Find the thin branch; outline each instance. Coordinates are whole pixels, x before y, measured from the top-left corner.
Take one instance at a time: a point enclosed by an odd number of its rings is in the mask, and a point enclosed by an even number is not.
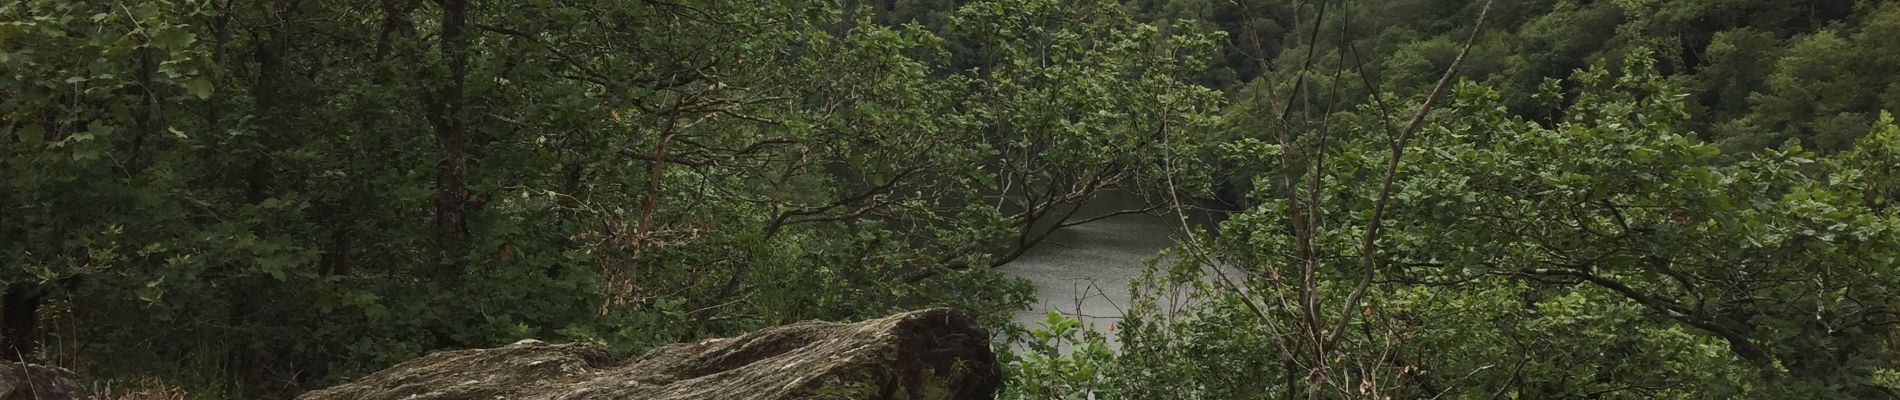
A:
[[[1140,209],[1129,209],[1112,212],[1072,222],[1058,224],[1055,228],[1063,228],[1081,225],[1123,215],[1136,214],[1145,214],[1161,208],[1164,204],[1156,204]]]
[[[1376,242],[1384,214],[1389,204],[1397,171],[1403,157],[1406,145],[1410,139],[1421,127],[1438,99],[1455,76],[1483,28],[1493,1],[1487,0],[1480,10],[1477,21],[1459,54],[1443,74],[1404,130],[1396,135],[1381,183],[1381,188],[1361,239],[1361,276],[1342,307],[1342,314],[1334,328],[1326,333],[1326,339],[1320,344],[1322,349],[1328,348],[1337,341],[1355,314],[1351,311],[1356,308],[1373,280],[1377,265],[1377,247]]]
[[[1731,351],[1749,361],[1764,372],[1773,371],[1773,357],[1764,349],[1754,343],[1743,333],[1700,314],[1691,308],[1673,300],[1651,296],[1616,280],[1574,269],[1526,269],[1519,272],[1529,274],[1567,276],[1577,278],[1603,288],[1608,289],[1660,313],[1671,319],[1709,332],[1721,337],[1729,343]]]

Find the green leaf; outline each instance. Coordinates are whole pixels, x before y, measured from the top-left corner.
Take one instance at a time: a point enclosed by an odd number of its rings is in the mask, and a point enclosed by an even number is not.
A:
[[[1714,156],[1720,153],[1719,147],[1713,145],[1703,144],[1690,147],[1689,150],[1691,154],[1698,158],[1705,158]]]
[[[43,130],[37,123],[29,123],[22,127],[15,129],[14,133],[18,141],[25,144],[34,145],[41,143],[44,139]]]
[[[179,50],[189,48],[190,45],[195,42],[195,35],[187,30],[175,26],[161,29],[151,37],[151,43],[162,49],[171,50]]]
[[[213,91],[213,84],[208,80],[202,77],[197,77],[185,82],[184,85],[192,94],[202,100],[209,98]]]

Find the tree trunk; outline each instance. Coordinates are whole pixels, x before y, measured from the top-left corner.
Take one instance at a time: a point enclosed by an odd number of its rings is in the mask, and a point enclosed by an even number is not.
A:
[[[466,0],[438,0],[442,8],[440,52],[449,70],[448,81],[435,88],[432,94],[425,94],[424,103],[431,124],[434,129],[438,154],[441,158],[436,169],[436,190],[434,226],[435,246],[435,283],[440,290],[455,290],[463,285],[464,259],[468,242],[466,226],[469,210],[469,199],[465,181],[469,159],[468,141],[461,115],[467,71]]]
[[[25,283],[15,283],[7,286],[4,296],[0,303],[0,329],[4,335],[4,347],[0,349],[6,354],[0,354],[0,360],[26,362],[37,349],[38,311],[44,302],[44,293],[37,284]]]

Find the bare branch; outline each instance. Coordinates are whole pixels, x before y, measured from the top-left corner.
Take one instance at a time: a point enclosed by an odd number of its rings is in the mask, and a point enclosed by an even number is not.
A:
[[[1381,183],[1381,188],[1361,238],[1361,276],[1342,306],[1341,317],[1321,344],[1322,349],[1330,347],[1339,339],[1340,335],[1356,314],[1352,312],[1362,300],[1374,277],[1377,265],[1378,248],[1376,243],[1384,214],[1389,204],[1398,167],[1402,160],[1405,147],[1409,140],[1421,127],[1438,99],[1456,75],[1459,68],[1482,31],[1492,3],[1487,0],[1480,10],[1477,21],[1459,54],[1443,74],[1404,130],[1396,135]]]

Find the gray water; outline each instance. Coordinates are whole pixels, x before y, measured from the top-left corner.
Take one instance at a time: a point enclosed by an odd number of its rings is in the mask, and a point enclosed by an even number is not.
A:
[[[1037,327],[1048,311],[1055,311],[1078,319],[1086,326],[1104,332],[1121,319],[1131,297],[1128,287],[1129,280],[1140,274],[1146,263],[1164,249],[1175,244],[1173,234],[1180,229],[1176,218],[1141,214],[1128,214],[1059,230],[1020,257],[998,268],[1005,274],[1025,278],[1034,284],[1036,300],[1028,309],[1016,313],[1014,321],[1026,327]],[[1124,194],[1114,194],[1092,202],[1076,217],[1083,218],[1120,209],[1139,208],[1140,202]]]

